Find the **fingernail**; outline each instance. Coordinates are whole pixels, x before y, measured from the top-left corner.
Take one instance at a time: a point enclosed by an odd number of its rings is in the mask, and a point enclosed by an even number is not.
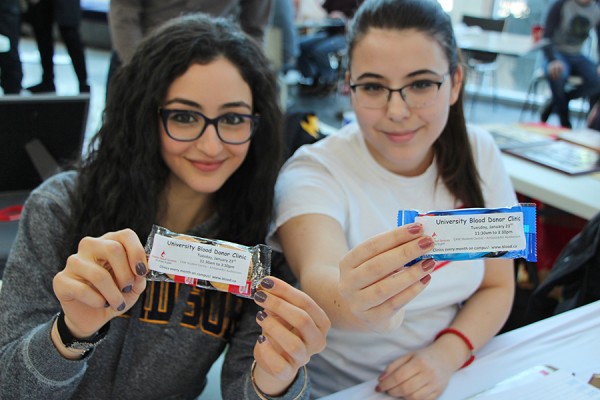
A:
[[[431,280],[431,276],[429,275],[428,275],[424,276],[424,277],[420,279],[420,282],[424,285],[425,285]]]
[[[268,278],[263,278],[260,284],[263,288],[268,289],[270,289],[274,287],[274,282],[272,279]]]
[[[375,391],[379,393],[380,391],[381,393],[381,389],[379,385],[378,384],[375,388]]]
[[[257,340],[259,340],[257,341],[261,344],[266,341],[266,337],[262,335],[259,335]]]
[[[123,293],[127,293],[131,292],[132,288],[132,285],[127,285],[129,286],[124,287],[122,290]]]
[[[106,308],[110,307],[110,304],[107,302],[106,301],[104,307]]]
[[[420,224],[412,224],[408,226],[407,229],[410,234],[417,234],[421,233],[422,229],[422,225]]]
[[[123,302],[117,309],[118,312],[123,311],[126,306],[125,302]]]
[[[384,372],[378,376],[378,380],[380,381],[384,379],[386,377],[386,373]]]
[[[259,321],[263,321],[267,316],[267,314],[263,311],[259,311],[256,316]]]
[[[436,263],[434,259],[428,258],[429,259],[425,259],[422,264],[422,270],[424,271],[428,271],[432,269],[435,265]]]
[[[265,292],[261,291],[257,291],[254,296],[255,301],[256,301],[260,303],[264,302],[267,298],[267,294]]]
[[[419,247],[422,249],[426,249],[432,246],[434,243],[433,239],[429,237],[427,237],[420,239],[418,242]]]
[[[147,270],[145,264],[142,262],[140,262],[136,264],[136,273],[140,276],[145,276],[147,272]]]

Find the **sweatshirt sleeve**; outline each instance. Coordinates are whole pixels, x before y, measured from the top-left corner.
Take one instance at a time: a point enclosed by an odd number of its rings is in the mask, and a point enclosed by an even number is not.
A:
[[[86,360],[72,361],[64,359],[55,348],[50,338],[50,330],[54,317],[60,309],[59,303],[53,293],[52,284],[54,275],[64,267],[64,261],[60,255],[65,246],[62,242],[68,217],[63,182],[59,179],[51,179],[52,183],[46,183],[40,188],[33,192],[26,202],[21,218],[17,236],[8,259],[3,276],[3,285],[0,294],[0,398],[29,398],[62,399],[69,398],[77,386],[86,369]]]
[[[600,21],[595,27],[596,39],[596,43],[600,43]],[[597,52],[597,60],[600,60],[600,46],[596,46]]]
[[[560,23],[561,13],[562,8],[564,1],[555,1],[552,5],[548,12],[545,23],[543,37],[547,42],[542,49],[545,57],[548,62],[550,62],[556,59],[554,52],[554,45],[552,41],[556,30],[558,29]]]
[[[289,400],[294,399],[300,400],[309,398],[309,386],[308,377],[305,373],[305,368],[300,368],[297,377],[285,393],[279,397],[259,396],[254,389],[251,377],[251,368],[253,360],[253,350],[261,331],[260,326],[256,323],[255,318],[259,308],[253,301],[249,300],[244,303],[243,315],[238,322],[237,328],[228,348],[223,365],[221,380],[221,390],[224,398],[257,399]]]

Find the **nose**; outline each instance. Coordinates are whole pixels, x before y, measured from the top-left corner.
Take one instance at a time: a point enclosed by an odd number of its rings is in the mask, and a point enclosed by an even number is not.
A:
[[[395,91],[390,93],[390,97],[387,104],[387,111],[386,113],[389,118],[395,120],[405,118],[410,115],[410,110],[407,104],[399,91]]]
[[[223,143],[218,136],[215,124],[209,124],[205,129],[204,133],[196,140],[195,144],[198,150],[199,150],[210,156],[214,156],[219,154],[223,149]]]

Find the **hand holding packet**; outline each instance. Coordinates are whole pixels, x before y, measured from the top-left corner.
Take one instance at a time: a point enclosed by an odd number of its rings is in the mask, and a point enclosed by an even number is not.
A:
[[[536,213],[535,204],[527,203],[521,203],[512,207],[492,208],[471,208],[422,212],[415,210],[399,210],[398,215],[398,226],[416,222],[421,223],[424,229],[424,233],[432,237],[435,243],[433,250],[423,257],[419,258],[415,262],[423,258],[429,258],[452,261],[486,258],[523,258],[529,261],[537,261],[536,232]]]
[[[243,297],[252,298],[262,278],[270,274],[271,264],[271,248],[261,244],[251,247],[216,239],[209,239],[172,232],[166,228],[154,225],[148,237],[145,248],[148,259],[149,272],[146,279],[153,281],[164,281],[181,283],[202,288],[227,292]]]

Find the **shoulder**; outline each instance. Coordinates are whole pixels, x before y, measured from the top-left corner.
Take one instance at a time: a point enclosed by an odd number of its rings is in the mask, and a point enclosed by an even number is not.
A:
[[[481,127],[472,125],[468,125],[468,136],[472,151],[473,157],[478,168],[479,169],[486,169],[500,159],[501,155],[500,151],[491,133],[487,130]]]
[[[473,155],[477,170],[482,181],[482,189],[485,203],[487,207],[500,207],[513,204],[517,201],[512,184],[504,166],[502,155],[493,137],[490,132],[480,127],[468,125],[468,131]]]
[[[489,131],[479,126],[469,124],[467,127],[467,131],[470,143],[474,151],[478,151],[490,148],[495,148],[497,147],[493,138],[493,137]]]
[[[340,174],[354,169],[361,164],[358,160],[364,157],[362,150],[365,143],[361,143],[362,137],[358,128],[344,127],[343,129],[312,144],[300,147],[284,165],[280,173],[278,184],[281,188],[282,182],[298,187],[317,180],[322,184],[327,180],[340,178]]]
[[[49,178],[32,191],[25,204],[25,208],[29,210],[34,208],[38,211],[53,212],[59,212],[64,215],[70,214],[71,204],[71,200],[75,192],[77,176],[76,172],[71,171],[61,172]]]
[[[289,163],[291,164],[300,160],[312,160],[326,165],[337,162],[345,158],[352,153],[360,150],[360,141],[363,139],[357,124],[349,124],[332,134],[312,144],[303,146],[291,157]]]
[[[550,15],[554,15],[559,14],[562,10],[565,4],[572,0],[555,0],[550,6],[548,13]]]
[[[50,198],[60,201],[64,200],[72,195],[76,185],[77,175],[76,171],[66,171],[55,174],[40,184],[37,188],[32,191],[31,196]]]

